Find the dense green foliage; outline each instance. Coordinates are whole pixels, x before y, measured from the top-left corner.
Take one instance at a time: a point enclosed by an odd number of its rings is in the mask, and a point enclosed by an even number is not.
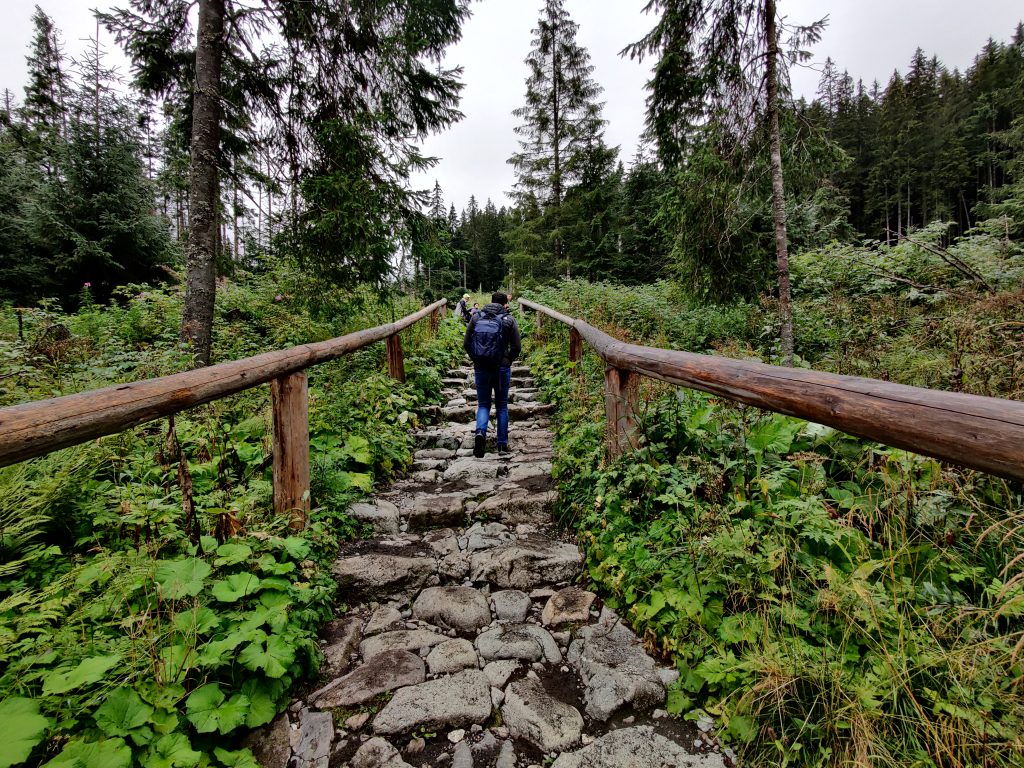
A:
[[[580,533],[590,581],[645,639],[650,649],[676,662],[683,676],[668,698],[670,710],[693,717],[702,709],[723,719],[727,738],[754,765],[1015,766],[1024,761],[1021,680],[1023,488],[1014,484],[848,436],[829,428],[736,406],[701,393],[675,390],[649,380],[640,383],[640,447],[617,462],[605,462],[601,362],[590,353],[579,366],[568,365],[566,333],[550,330],[545,344],[532,340],[530,356],[547,395],[559,405],[555,463],[562,517]],[[799,353],[819,368],[1013,398],[1024,394],[1024,347],[1020,337],[1022,253],[995,238],[980,235],[954,247],[998,289],[987,294],[932,252],[908,243],[875,251],[842,247],[793,259]],[[776,342],[772,301],[714,306],[691,303],[667,282],[636,289],[569,281],[533,297],[626,338],[657,345],[736,356],[772,356]],[[925,290],[890,277],[895,273],[931,287]]]
[[[319,665],[318,628],[344,606],[333,605],[334,583],[326,569],[340,539],[361,533],[345,512],[350,503],[410,464],[410,430],[421,407],[440,393],[439,367],[452,365],[460,347],[460,324],[453,321],[432,338],[422,324],[405,333],[410,383],[400,386],[387,377],[381,344],[310,370],[310,428],[313,512],[308,530],[296,535],[271,511],[269,395],[262,387],[111,437],[0,470],[0,765],[35,764],[89,766],[254,766],[250,753],[233,747],[246,729],[268,722],[287,704],[292,684],[315,673]],[[83,294],[81,310],[71,316],[40,308],[24,314],[21,342],[13,313],[5,310],[0,328],[0,403],[8,404],[181,370],[189,360],[176,337],[182,294],[148,288],[125,291],[120,301],[103,307]],[[232,358],[377,325],[416,308],[408,299],[380,306],[369,296],[326,290],[282,266],[269,276],[245,276],[223,285],[215,338],[219,357]]]
[[[918,49],[904,74],[896,71],[888,84],[865,85],[827,60],[816,99],[785,100],[781,116],[782,158],[785,180],[788,239],[792,252],[845,243],[879,240],[891,245],[942,220],[950,225],[945,237],[960,236],[988,221],[1012,238],[1021,236],[1021,149],[1024,144],[1024,38],[1019,28],[1008,42],[989,41],[966,71],[951,70]],[[670,11],[697,7],[688,0],[651,3],[663,14],[642,51],[658,58],[649,101],[648,133],[635,157],[624,168],[597,151],[578,160],[579,173],[558,214],[570,274],[589,279],[639,283],[674,277],[686,291],[708,301],[751,300],[773,286],[771,193],[766,125],[753,117],[740,125],[736,113],[748,114],[742,99],[762,98],[739,88],[736,95],[738,108],[715,111],[709,101],[694,107],[694,94],[710,87],[713,71],[700,67],[666,42],[677,37]],[[556,268],[549,259],[551,230],[540,225],[553,214],[545,196],[520,196],[511,212],[503,248],[491,246],[484,255],[508,284],[529,286],[566,274],[565,264]],[[752,9],[755,3],[731,2],[710,5]],[[541,169],[551,173],[551,152]],[[783,29],[785,40],[798,29]]]
[[[511,269],[524,277],[541,280],[564,274],[571,275],[577,262],[588,259],[600,261],[602,254],[615,247],[605,239],[613,233],[608,216],[614,199],[603,190],[613,178],[618,150],[605,146],[602,106],[598,99],[603,89],[592,77],[594,70],[588,50],[577,41],[578,24],[573,21],[561,0],[544,0],[526,59],[527,70],[525,104],[512,112],[518,121],[519,149],[507,160],[516,170],[516,183],[512,195],[524,215],[506,238],[512,246],[508,261]]]
[[[118,285],[159,279],[162,268],[178,256],[164,219],[153,212],[155,190],[142,162],[144,136],[139,126],[142,107],[132,99],[114,94],[98,48],[74,65],[79,75],[72,81],[51,20],[39,10],[33,16],[34,31],[24,105],[17,109],[8,101],[0,111],[0,299],[30,302],[47,296],[73,300],[86,282],[104,300]]]

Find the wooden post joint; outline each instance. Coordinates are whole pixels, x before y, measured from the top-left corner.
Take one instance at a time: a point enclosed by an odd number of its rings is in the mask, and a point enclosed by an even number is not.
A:
[[[635,376],[631,371],[606,365],[605,374],[606,437],[606,453],[609,459],[613,459],[621,455],[630,448],[636,446],[636,435],[635,412],[636,395]]]
[[[388,337],[386,341],[389,373],[391,377],[401,383],[405,383],[404,359],[400,336],[398,332]]]
[[[571,327],[569,337],[569,362],[578,362],[582,361],[583,355],[583,339],[577,328]]]
[[[310,506],[309,441],[308,410],[308,382],[306,373],[302,371],[282,376],[271,380],[273,439],[273,497],[275,514],[288,515],[290,528],[295,531],[304,530]]]

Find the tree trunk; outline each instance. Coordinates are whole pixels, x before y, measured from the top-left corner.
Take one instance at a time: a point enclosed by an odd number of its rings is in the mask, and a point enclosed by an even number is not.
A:
[[[217,237],[217,220],[218,182],[217,163],[220,139],[220,83],[225,9],[223,0],[200,0],[197,37],[196,70],[191,148],[188,257],[186,294],[182,322],[182,338],[193,345],[194,364],[199,367],[208,364],[210,359],[216,283],[215,266],[215,253]]]
[[[553,194],[555,235],[553,244],[556,269],[562,258],[562,251],[560,235],[560,209],[562,193],[560,143],[562,133],[561,118],[559,111],[559,93],[558,86],[559,82],[558,57],[558,28],[556,24],[552,29],[552,128],[553,150]]]
[[[772,181],[772,204],[776,249],[781,329],[780,349],[784,365],[792,367],[794,350],[792,307],[788,257],[787,230],[781,149],[778,90],[778,41],[776,27],[776,0],[765,0],[764,20],[767,49],[766,83],[767,103],[766,107],[769,126]]]

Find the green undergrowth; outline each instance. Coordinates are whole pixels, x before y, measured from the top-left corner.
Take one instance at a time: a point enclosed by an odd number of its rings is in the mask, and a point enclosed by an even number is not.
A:
[[[557,403],[554,471],[560,487],[560,512],[565,523],[576,528],[586,556],[586,576],[610,605],[622,613],[652,651],[677,665],[682,677],[669,693],[668,709],[694,718],[703,709],[721,719],[725,736],[752,766],[1018,766],[1024,763],[1024,495],[1022,486],[845,435],[832,429],[649,381],[640,382],[639,447],[615,463],[604,460],[603,366],[592,352],[579,364],[567,363],[567,334],[546,324],[545,341],[529,338],[529,360],[547,397]],[[629,289],[576,282],[530,296],[638,341],[749,355],[757,354],[756,309],[748,306],[690,309],[672,303],[669,285]],[[895,290],[884,297],[893,312],[909,318],[926,311],[940,339],[961,321],[967,306],[989,306],[990,316],[975,314],[977,326],[1012,321],[995,308],[1019,306],[1019,294],[977,292],[918,307],[916,298]],[[963,389],[1020,392],[1012,372],[981,378],[962,368]],[[949,348],[918,337],[906,339],[886,336],[894,354],[906,342],[949,366]],[[840,338],[823,345],[815,365],[826,369],[844,342]],[[833,306],[836,327],[849,307],[872,304],[863,294]],[[885,335],[876,317],[859,315],[857,333]],[[845,364],[878,373],[874,362],[847,359]],[[697,326],[712,334],[700,345],[693,334]],[[898,369],[917,384],[915,368]]]
[[[425,405],[439,400],[441,372],[461,357],[459,323],[450,319],[431,337],[424,322],[403,334],[408,382],[400,386],[388,377],[382,344],[310,370],[311,516],[307,529],[296,534],[272,512],[269,393],[261,387],[116,435],[0,470],[0,766],[255,766],[251,753],[237,747],[241,736],[283,711],[295,682],[315,675],[320,664],[317,629],[340,609],[328,568],[341,540],[360,536],[359,526],[345,513],[349,505],[411,464],[410,432]],[[181,297],[177,290],[138,288],[106,308],[89,304],[72,316],[44,306],[23,312],[23,341],[19,341],[15,314],[8,307],[0,324],[0,402],[11,404],[184,369],[188,358],[176,339]],[[336,296],[318,288],[312,300],[302,278],[281,267],[275,274],[244,277],[219,287],[216,356],[225,360],[388,322],[416,309],[405,297],[384,305],[371,296]]]

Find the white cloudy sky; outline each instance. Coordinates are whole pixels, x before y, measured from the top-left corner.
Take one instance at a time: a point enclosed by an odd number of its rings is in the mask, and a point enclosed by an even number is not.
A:
[[[484,0],[473,3],[473,18],[466,24],[462,42],[451,50],[447,64],[464,66],[463,121],[444,134],[428,139],[425,152],[440,158],[438,165],[416,182],[430,188],[439,179],[447,199],[461,208],[471,194],[503,204],[515,178],[506,160],[516,147],[511,111],[522,102],[530,38],[541,0]],[[829,15],[829,27],[814,51],[820,62],[829,55],[857,79],[886,81],[895,68],[905,69],[916,47],[937,55],[949,67],[966,68],[988,38],[1008,40],[1017,22],[1024,18],[1024,3],[1018,0],[779,0],[780,11],[799,24]],[[590,50],[597,79],[605,88],[608,143],[620,146],[625,161],[632,155],[643,124],[646,67],[617,55],[624,46],[642,36],[654,21],[641,12],[647,0],[566,0],[567,11],[580,24],[579,41]],[[19,92],[25,79],[25,55],[31,34],[30,17],[36,0],[2,0],[5,21],[0,30],[0,85]],[[37,0],[62,30],[68,53],[75,54],[96,29],[90,8],[114,6],[109,0]],[[792,74],[796,93],[812,97],[819,77],[816,70],[797,70]],[[116,48],[108,37],[107,47]]]

